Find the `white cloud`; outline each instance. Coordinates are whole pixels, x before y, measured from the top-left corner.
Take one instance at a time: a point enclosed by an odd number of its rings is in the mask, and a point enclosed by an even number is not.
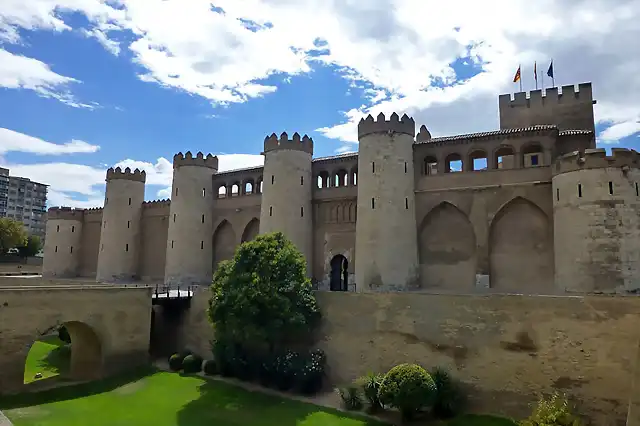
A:
[[[19,89],[24,89],[31,90],[43,97],[53,98],[72,107],[92,109],[96,107],[96,104],[87,104],[79,102],[68,90],[68,86],[72,83],[80,83],[76,79],[58,74],[51,70],[48,65],[36,59],[11,53],[1,48],[0,50],[0,88]]]
[[[57,155],[77,153],[92,153],[96,152],[101,148],[97,145],[93,145],[81,140],[72,140],[63,144],[57,144],[8,129],[0,127],[0,155],[10,152],[21,152],[30,153],[38,155]]]
[[[214,3],[225,12],[214,10],[209,0],[114,0],[108,3],[100,0],[6,0],[0,12],[0,38],[18,41],[17,28],[63,31],[71,29],[62,12],[73,11],[85,14],[91,23],[84,29],[114,53],[120,47],[113,37],[125,30],[132,43],[125,43],[137,64],[144,68],[141,80],[197,94],[218,104],[241,102],[273,92],[276,88],[264,79],[281,73],[280,82],[293,75],[309,72],[313,63],[335,66],[353,86],[367,87],[362,106],[347,112],[343,123],[326,123],[318,130],[329,137],[354,142],[356,122],[363,114],[394,111],[411,113],[419,123],[428,124],[434,136],[495,128],[497,124],[497,94],[516,89],[510,82],[518,63],[522,63],[525,88],[532,89],[531,66],[536,59],[543,74],[548,58],[554,57],[558,84],[593,81],[597,100],[596,117],[601,123],[613,123],[618,128],[600,136],[601,140],[637,131],[640,85],[640,57],[633,50],[633,40],[640,40],[640,3],[636,0],[541,0],[533,6],[529,0],[495,0],[490,6],[473,0],[372,0],[364,3],[351,0],[219,0]],[[467,80],[456,75],[452,63],[459,59],[480,69],[481,73]]]

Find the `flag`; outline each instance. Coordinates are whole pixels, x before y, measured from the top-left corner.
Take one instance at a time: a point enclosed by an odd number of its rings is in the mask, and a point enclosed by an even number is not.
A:
[[[515,83],[519,81],[520,81],[521,77],[521,67],[519,66],[514,77],[513,82]]]
[[[533,70],[534,74],[534,78],[536,81],[537,83],[537,63],[538,62],[534,61],[534,68]]]
[[[554,78],[553,61],[551,61],[551,62],[548,69],[547,74],[549,77]]]

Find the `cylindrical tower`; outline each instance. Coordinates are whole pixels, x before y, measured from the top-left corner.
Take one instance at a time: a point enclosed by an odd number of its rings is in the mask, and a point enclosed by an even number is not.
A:
[[[569,292],[636,293],[640,290],[640,174],[640,154],[633,150],[614,148],[609,158],[604,149],[588,149],[583,153],[579,152],[569,153],[558,158],[554,164],[553,189],[555,274],[555,283],[558,289]]]
[[[184,155],[180,152],[173,157],[173,179],[167,244],[166,251],[165,284],[185,286],[192,285],[207,285],[211,283],[213,271],[213,204],[215,197],[212,177],[218,170],[218,158],[210,154],[205,157],[200,151],[194,158],[190,151]]]
[[[358,129],[359,146],[358,163],[358,188],[355,261],[356,291],[360,292],[377,291],[400,291],[416,289],[419,285],[419,269],[416,228],[413,156],[413,146],[415,131],[415,121],[405,114],[401,118],[394,112],[388,122],[382,112],[375,121],[371,115],[359,122]]]
[[[310,274],[311,270],[313,232],[312,217],[312,168],[313,140],[306,135],[301,138],[297,132],[289,140],[287,133],[282,133],[279,139],[275,134],[265,138],[263,155],[265,156],[263,175],[263,187],[261,204],[260,227],[260,234],[281,231],[301,251],[307,262],[307,273]]]
[[[123,282],[136,280],[138,275],[138,265],[140,242],[140,227],[142,207],[144,201],[146,172],[136,169],[132,172],[128,166],[123,172],[120,167],[107,169],[105,199],[102,218],[100,243],[98,258],[96,280],[100,282]]]
[[[48,210],[46,226],[46,235],[42,271],[43,278],[72,278],[78,276],[79,259],[84,211],[80,209],[72,209],[68,207],[53,207]]]

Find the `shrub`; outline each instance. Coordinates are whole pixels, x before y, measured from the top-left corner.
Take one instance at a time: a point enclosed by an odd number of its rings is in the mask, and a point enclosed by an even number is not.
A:
[[[385,405],[397,408],[401,413],[403,420],[410,420],[419,410],[430,407],[434,402],[436,391],[435,383],[427,371],[423,368],[414,364],[401,364],[392,368],[385,376],[380,386],[379,393],[380,402]]]
[[[369,410],[374,412],[382,408],[379,397],[379,392],[380,386],[384,377],[383,375],[374,373],[370,373],[358,379],[358,383],[362,388],[364,396],[367,401],[369,405]]]
[[[296,389],[303,394],[308,395],[316,393],[321,389],[325,372],[326,360],[326,355],[322,350],[316,349],[303,356],[299,356],[299,364],[294,364],[294,368],[299,367],[297,371],[294,370],[296,385]]]
[[[181,357],[181,355],[176,353],[176,354],[171,355],[169,359],[169,368],[173,371],[180,371],[183,367],[183,357]]]
[[[201,357],[195,354],[191,354],[186,356],[183,361],[183,369],[185,373],[196,373],[202,371],[202,365],[203,361]]]
[[[68,344],[72,343],[71,342],[71,339],[68,331],[64,325],[63,325],[58,328],[58,338],[62,341]]]
[[[358,386],[351,384],[353,385],[346,386],[342,388],[337,388],[336,391],[339,395],[343,403],[344,407],[348,410],[360,410],[363,405],[362,399],[360,394],[360,390]]]
[[[460,413],[464,406],[465,400],[464,395],[461,389],[447,371],[441,368],[436,368],[430,373],[436,387],[436,392],[432,411],[434,415],[439,418],[447,418],[452,417]]]
[[[541,398],[538,402],[531,416],[527,419],[520,422],[519,426],[581,426],[582,422],[572,413],[567,398],[563,395],[553,394],[549,399]]]
[[[218,370],[216,361],[211,359],[204,361],[203,368],[203,370],[206,375],[214,375],[218,374]]]

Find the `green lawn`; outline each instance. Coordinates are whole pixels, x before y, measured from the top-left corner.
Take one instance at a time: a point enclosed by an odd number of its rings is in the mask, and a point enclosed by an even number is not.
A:
[[[113,380],[45,392],[39,395],[20,395],[3,401],[0,407],[16,426],[206,426],[383,426],[381,423],[305,403],[280,398],[256,392],[250,392],[222,382],[209,381],[199,377],[182,376],[174,373],[155,372],[148,375],[117,381]],[[513,426],[510,422],[478,417],[467,417],[447,424],[449,426]]]
[[[44,379],[55,376],[68,371],[70,356],[70,348],[56,336],[49,336],[35,342],[30,349],[25,365],[24,383],[28,383],[37,380]],[[36,373],[41,373],[43,378],[35,379]]]

